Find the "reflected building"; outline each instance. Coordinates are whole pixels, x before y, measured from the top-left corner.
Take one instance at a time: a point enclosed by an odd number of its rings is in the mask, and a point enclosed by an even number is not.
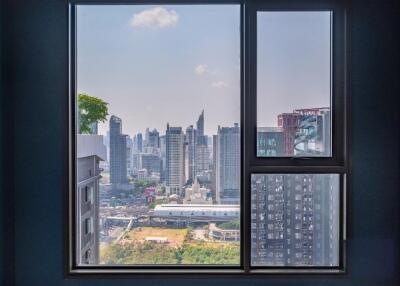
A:
[[[305,156],[309,155],[316,156],[330,156],[330,109],[328,107],[324,108],[297,109],[292,112],[299,115],[299,124],[295,135],[294,148],[294,154],[297,156]]]
[[[281,156],[285,154],[284,141],[284,135],[283,128],[277,127],[257,127],[257,156],[262,157],[277,156]]]

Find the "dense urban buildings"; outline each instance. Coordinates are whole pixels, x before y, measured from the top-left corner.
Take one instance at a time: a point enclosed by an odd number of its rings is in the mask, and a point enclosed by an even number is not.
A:
[[[110,129],[110,180],[111,184],[123,184],[127,183],[127,136],[122,133],[122,120],[116,116],[112,115],[110,119],[109,125]]]
[[[240,200],[240,130],[239,126],[236,122],[233,127],[218,127],[216,153],[217,157],[216,162],[216,201],[220,204],[238,204]]]
[[[339,250],[338,242],[339,228],[338,224],[339,218],[339,176],[334,174],[253,174],[251,178],[251,249],[252,265],[285,266],[337,266]]]
[[[78,221],[77,234],[77,256],[79,264],[95,264],[99,263],[99,209],[100,205],[99,198],[99,181],[101,177],[99,165],[99,161],[106,159],[106,148],[103,143],[103,136],[97,135],[89,135],[77,134],[77,191],[76,195],[77,199],[76,203],[76,207]]]

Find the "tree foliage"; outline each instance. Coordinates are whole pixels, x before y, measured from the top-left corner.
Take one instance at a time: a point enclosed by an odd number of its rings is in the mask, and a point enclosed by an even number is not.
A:
[[[80,133],[85,134],[90,134],[91,130],[90,126],[97,122],[105,122],[108,114],[108,103],[96,97],[86,94],[82,93],[78,95],[79,124]]]
[[[218,225],[221,229],[233,229],[237,230],[240,229],[240,219],[235,219],[228,222],[225,222]]]
[[[108,246],[101,252],[101,263],[110,264],[240,264],[240,247],[238,243],[226,244],[221,244],[217,246],[212,246],[206,243],[189,243],[185,244],[181,247],[175,248],[150,242],[143,243],[131,243],[121,244],[115,243]]]

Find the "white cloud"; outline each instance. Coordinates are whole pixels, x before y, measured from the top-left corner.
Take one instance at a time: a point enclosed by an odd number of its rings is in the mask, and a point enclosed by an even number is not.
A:
[[[211,73],[210,72],[207,65],[201,64],[197,66],[196,67],[194,70],[195,74],[199,75],[200,76],[201,76],[207,73]]]
[[[179,15],[173,10],[168,10],[164,8],[160,7],[156,7],[154,8],[148,9],[136,14],[134,14],[130,21],[131,26],[134,27],[159,28],[164,28],[174,26],[178,23]]]
[[[227,88],[228,86],[228,84],[226,82],[222,81],[216,81],[218,82],[213,82],[212,85],[212,87],[219,88]]]

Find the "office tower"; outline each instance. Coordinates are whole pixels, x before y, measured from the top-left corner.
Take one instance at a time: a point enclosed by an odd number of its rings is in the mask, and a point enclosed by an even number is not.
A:
[[[153,173],[161,173],[161,169],[162,163],[160,156],[153,154],[149,154],[143,153],[141,154],[140,155],[140,169],[146,169],[148,174],[150,175]]]
[[[263,157],[274,156],[281,156],[285,155],[284,152],[284,135],[283,128],[277,127],[257,127],[257,156]]]
[[[294,154],[308,156],[306,155],[321,156],[330,156],[330,109],[326,107],[324,108],[319,108],[297,109],[293,111],[293,113],[299,115],[299,124],[295,135],[294,146]]]
[[[163,135],[159,137],[160,141],[160,154],[162,163],[161,164],[161,168],[160,181],[163,182],[166,180],[166,137],[167,136]]]
[[[339,185],[339,176],[335,174],[253,174],[251,178],[251,251],[252,265],[287,266],[338,266],[338,239],[339,207],[338,203]]]
[[[78,263],[83,264],[99,264],[99,187],[100,173],[99,162],[105,160],[106,156],[106,148],[103,142],[103,136],[95,135],[89,135],[77,134],[77,172],[76,209],[79,226],[76,228],[78,233],[77,248]]]
[[[218,126],[217,144],[216,177],[216,201],[220,204],[238,204],[240,200],[240,128],[236,122],[233,127],[222,127]]]
[[[133,140],[128,136],[126,136],[127,144],[126,148],[127,160],[126,158],[127,164],[127,173],[131,175],[133,174]]]
[[[145,146],[148,147],[155,148],[159,148],[159,132],[155,129],[154,128],[151,132],[148,127],[146,130],[145,137]]]
[[[171,127],[167,123],[166,138],[166,178],[167,194],[176,194],[181,195],[183,186],[185,182],[185,178],[184,174],[185,170],[184,161],[185,163],[184,148],[184,134],[181,127]]]
[[[216,172],[217,164],[217,155],[218,135],[213,135],[212,138],[212,142],[213,146],[212,151],[212,170],[211,187],[212,195],[214,202],[216,199],[216,188],[217,190],[216,183],[216,176],[217,170]]]
[[[110,119],[109,125],[110,131],[110,180],[111,184],[122,184],[127,183],[127,136],[122,133],[122,120],[116,116],[112,115]]]
[[[198,119],[196,124],[197,129],[197,133],[198,137],[200,137],[204,136],[204,111],[203,109]]]
[[[299,114],[291,113],[283,113],[278,115],[278,127],[282,128],[284,137],[284,155],[286,156],[290,156],[294,155],[294,145],[296,134],[299,124],[300,115]]]
[[[208,143],[205,140],[200,143],[196,144],[196,151],[195,155],[196,161],[195,159],[196,173],[198,175],[202,175],[204,172],[209,170],[209,155],[210,157],[208,145],[203,143]],[[207,136],[203,136],[204,139]]]
[[[193,124],[186,128],[186,134],[185,138],[187,146],[187,152],[188,172],[188,180],[192,182],[194,182],[196,177],[196,148],[197,134],[197,130],[193,128]]]
[[[136,136],[136,140],[137,150],[138,152],[142,152],[143,150],[143,138],[141,133],[138,133]]]

